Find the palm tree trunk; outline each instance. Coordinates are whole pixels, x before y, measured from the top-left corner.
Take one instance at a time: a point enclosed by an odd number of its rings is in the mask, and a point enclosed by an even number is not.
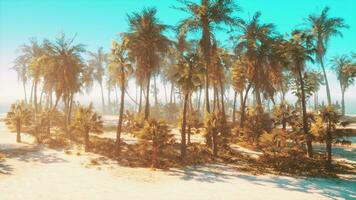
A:
[[[117,105],[119,104],[118,94],[117,90],[117,86],[115,85],[114,89],[115,93],[115,105]],[[115,107],[116,107],[117,106],[115,106]],[[115,109],[116,111],[116,108]]]
[[[342,110],[342,116],[346,115],[345,114],[345,89],[342,89],[342,98],[341,102]]]
[[[108,89],[108,101],[107,106],[108,104],[108,110],[111,114],[111,100],[110,95],[111,97],[111,91],[109,86]]]
[[[37,81],[35,81],[34,88],[34,112],[35,110],[34,115],[34,119],[36,119],[38,109],[37,111]]]
[[[191,143],[191,123],[188,123],[187,138],[187,145],[190,145]],[[192,99],[192,95],[191,93],[189,100],[190,98],[190,103],[188,114],[188,115],[192,116],[191,115],[193,111]]]
[[[233,106],[232,117],[232,122],[235,123],[236,119],[236,105],[237,95],[237,91],[235,91],[234,94]],[[242,98],[242,95],[241,96]],[[242,101],[241,102],[242,104]]]
[[[143,89],[141,84],[140,86],[140,90],[139,101],[139,105],[138,112],[141,113],[142,109],[142,97]]]
[[[17,120],[16,127],[17,136],[16,137],[16,141],[17,143],[21,143],[21,124],[20,120]]]
[[[150,108],[148,107],[150,106],[149,101],[149,96],[150,82],[151,76],[152,75],[148,74],[147,80],[146,93],[147,91],[146,99],[145,112],[144,119],[147,120],[148,120]]]
[[[32,106],[33,95],[34,81],[33,81],[31,86],[30,95],[29,104],[31,104]]]
[[[71,93],[70,96],[69,106],[68,117],[68,124],[70,124],[71,120],[71,114],[73,105],[74,93]]]
[[[245,110],[247,99],[248,94],[251,87],[251,84],[249,84],[246,90],[244,97],[243,96],[243,92],[240,93],[240,100],[241,98],[240,109],[241,116],[240,119],[240,128],[243,128],[244,127],[245,117],[245,112],[246,112]]]
[[[203,89],[201,86],[198,99],[197,111],[200,112],[200,107],[201,99],[202,89]]]
[[[90,148],[89,139],[89,129],[87,128],[85,128],[85,152],[88,152]]]
[[[173,101],[173,94],[174,88],[174,84],[175,83],[171,82],[171,86],[170,97],[170,103],[174,102]]]
[[[104,115],[105,111],[105,107],[104,94],[103,89],[102,82],[99,82],[100,87],[101,91],[102,106],[102,112]]]
[[[165,104],[167,104],[168,100],[167,93],[166,84],[163,84],[164,88],[165,98]]]
[[[326,90],[327,95],[328,105],[331,105],[332,101],[331,103],[331,98],[330,89],[326,73],[325,66],[324,68],[323,58],[320,57],[319,59],[322,69],[325,82]]]
[[[122,125],[123,119],[124,105],[125,87],[125,77],[123,69],[122,71],[121,90],[121,100],[120,104],[119,117],[117,129],[116,138],[116,143],[115,153],[117,157],[120,156],[121,148],[121,137]]]
[[[327,159],[326,164],[326,168],[329,170],[333,169],[332,168],[332,143],[331,126],[331,119],[328,119],[327,131],[326,140],[325,139],[326,143]]]
[[[308,156],[308,157],[312,158],[313,156],[312,141],[312,137],[310,133],[309,132],[307,117],[306,104],[304,86],[304,82],[301,70],[298,67],[298,72],[300,85],[301,89],[301,100],[302,108],[303,126],[303,130],[306,135],[307,152]]]
[[[22,80],[23,85],[24,95],[25,99],[25,103],[28,103],[27,100],[26,85],[24,81],[23,82]]]
[[[158,106],[158,98],[157,93],[158,93],[156,81],[156,76],[154,76],[154,92],[155,102],[155,106]]]
[[[224,119],[225,117],[225,112],[224,97],[224,85],[222,81],[221,76],[219,80],[220,81],[221,93],[221,111],[223,115]]]
[[[182,120],[181,137],[181,159],[184,159],[186,154],[186,117],[187,109],[188,99],[189,95],[187,91],[185,95],[184,95],[183,112]]]

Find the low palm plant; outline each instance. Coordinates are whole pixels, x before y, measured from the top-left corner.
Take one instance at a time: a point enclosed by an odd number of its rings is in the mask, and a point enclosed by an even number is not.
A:
[[[85,152],[89,151],[90,148],[89,143],[89,134],[90,132],[95,133],[102,133],[103,123],[102,119],[101,121],[101,116],[94,112],[92,104],[89,104],[89,106],[79,106],[75,113],[74,119],[72,124],[71,127],[74,131],[84,136],[85,148]]]
[[[311,127],[311,131],[320,141],[324,141],[326,145],[326,166],[329,171],[332,167],[332,143],[335,138],[335,135],[337,131],[336,127],[340,120],[341,115],[340,114],[335,106],[325,106],[321,108],[321,109],[318,116],[317,116],[315,121],[312,125]]]
[[[11,129],[16,131],[17,134],[16,141],[20,143],[21,141],[21,133],[22,129],[31,125],[32,119],[31,117],[32,115],[31,109],[23,102],[18,102],[14,104],[12,104],[10,112],[8,112],[6,117],[5,120],[6,125]]]
[[[169,148],[170,144],[174,142],[173,136],[174,135],[170,134],[170,130],[167,124],[163,121],[159,121],[154,119],[149,119],[151,120],[146,121],[144,126],[141,131],[139,131],[137,135],[139,139],[139,144],[144,151],[146,152],[150,152],[151,154],[150,158],[151,160],[152,167],[156,167],[155,168],[160,166],[159,162],[164,151],[166,153]]]

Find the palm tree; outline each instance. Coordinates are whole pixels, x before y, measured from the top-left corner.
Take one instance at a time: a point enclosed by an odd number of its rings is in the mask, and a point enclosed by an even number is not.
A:
[[[235,91],[235,96],[233,106],[233,120],[231,121],[235,122],[235,116],[236,96],[238,92],[240,95],[240,127],[242,128],[244,124],[246,107],[246,102],[249,91],[251,87],[251,84],[247,82],[247,76],[246,72],[247,68],[247,61],[245,56],[243,56],[239,58],[232,64],[232,84],[233,88]]]
[[[83,83],[80,76],[83,71],[84,63],[81,55],[85,50],[83,44],[73,44],[75,37],[67,40],[64,34],[63,34],[54,41],[45,40],[44,45],[47,55],[47,60],[50,60],[52,71],[51,69],[52,76],[55,81],[54,90],[56,94],[56,101],[54,106],[54,110],[55,109],[60,99],[62,99],[64,104],[65,124],[64,124],[66,133],[68,133],[68,126],[70,122],[71,110],[72,105],[75,93],[79,92]]]
[[[117,156],[119,156],[120,152],[120,139],[121,135],[123,118],[125,89],[127,84],[127,81],[129,76],[132,72],[132,68],[128,58],[128,54],[126,44],[127,46],[127,40],[124,38],[121,44],[120,44],[115,41],[112,42],[112,47],[110,57],[110,62],[108,68],[108,70],[112,77],[114,77],[116,82],[120,85],[121,93],[121,98],[119,114],[119,118],[117,127],[117,131],[116,146],[115,151]]]
[[[44,50],[41,44],[39,44],[37,40],[33,38],[30,40],[30,44],[26,44],[21,46],[21,56],[22,56],[21,60],[27,64],[28,69],[28,73],[32,80],[31,96],[32,98],[32,91],[33,93],[33,97],[34,97],[33,101],[34,109],[34,116],[35,118],[38,111],[37,91],[38,85],[41,79],[42,73],[42,64],[41,62],[44,55]]]
[[[326,168],[329,170],[333,169],[332,168],[332,152],[333,134],[337,133],[337,129],[336,126],[338,123],[341,115],[339,113],[334,106],[325,106],[321,108],[320,112],[315,121],[316,122],[312,124],[311,130],[314,135],[319,136],[324,142],[325,140],[326,148],[326,152],[327,156],[326,163]]]
[[[175,8],[187,13],[188,17],[180,22],[178,26],[181,30],[189,31],[194,32],[201,31],[201,38],[199,42],[205,64],[205,111],[210,113],[209,98],[209,70],[211,63],[211,51],[213,31],[216,29],[219,29],[221,24],[230,25],[234,25],[236,20],[232,16],[233,12],[239,10],[232,0],[203,0],[199,3],[195,3],[187,0],[181,0],[183,7]]]
[[[164,152],[168,150],[169,145],[174,142],[174,138],[172,134],[170,134],[170,130],[168,125],[163,121],[158,121],[154,119],[150,119],[146,121],[145,122],[143,129],[139,132],[138,131],[139,145],[143,147],[141,148],[145,151],[150,151],[151,153],[151,159],[152,167],[159,167],[159,162],[160,158]]]
[[[89,151],[90,148],[89,135],[90,132],[95,133],[102,133],[103,123],[100,116],[96,113],[93,111],[93,107],[90,103],[89,106],[79,106],[75,113],[75,115],[72,125],[71,123],[71,128],[76,132],[84,136],[85,148],[85,152]]]
[[[343,36],[340,30],[349,27],[345,23],[343,18],[332,18],[328,17],[330,8],[329,7],[325,7],[320,14],[321,15],[315,14],[309,15],[306,20],[310,28],[311,33],[314,35],[316,44],[316,60],[320,65],[322,69],[326,87],[327,96],[328,104],[331,105],[331,97],[329,85],[325,69],[324,62],[324,58],[326,54],[327,50],[327,46],[329,41],[332,36]]]
[[[281,37],[275,34],[275,25],[270,23],[264,24],[260,24],[260,19],[261,13],[257,11],[250,21],[241,20],[240,27],[242,34],[237,37],[238,42],[235,48],[237,52],[239,52],[245,55],[247,70],[247,77],[254,90],[256,103],[260,105],[262,104],[261,93],[265,96],[273,100],[273,97],[278,85],[280,85],[282,81],[282,70],[284,65],[280,48],[282,41]]]
[[[178,68],[174,76],[177,84],[180,88],[182,92],[184,97],[183,104],[182,123],[181,134],[181,158],[184,159],[186,154],[186,138],[187,112],[188,102],[189,98],[194,90],[198,89],[203,83],[203,79],[202,75],[205,69],[201,65],[199,56],[195,53],[187,53],[186,55],[182,55],[181,59],[179,61],[178,65],[175,66]]]
[[[14,62],[14,66],[11,68],[16,71],[18,77],[18,81],[21,82],[22,82],[23,86],[25,101],[26,104],[27,102],[27,97],[26,88],[26,84],[29,78],[28,69],[28,64],[24,55],[21,55],[17,57]]]
[[[303,71],[305,70],[305,65],[306,61],[314,61],[310,56],[314,53],[314,49],[311,43],[311,36],[305,32],[297,30],[292,32],[292,37],[288,43],[287,41],[286,47],[287,55],[290,61],[290,66],[291,70],[296,76],[298,81],[297,85],[299,86],[298,91],[300,91],[300,97],[302,108],[303,127],[303,131],[306,136],[306,139],[308,156],[311,157],[313,156],[312,143],[312,137],[309,131],[306,106],[305,82],[303,75]]]
[[[99,85],[101,90],[102,108],[102,113],[105,113],[105,105],[103,87],[103,79],[105,71],[105,65],[107,62],[107,56],[104,52],[102,47],[99,47],[96,52],[89,52],[90,57],[89,64],[93,69],[93,75],[94,79]]]
[[[5,120],[6,125],[11,129],[15,129],[15,130],[17,134],[16,140],[19,144],[21,141],[21,132],[23,128],[28,126],[31,125],[32,115],[31,109],[23,102],[18,102],[16,103],[11,105],[11,109],[7,114]]]
[[[149,116],[149,101],[150,83],[151,77],[156,70],[158,66],[161,56],[159,55],[167,52],[170,42],[168,38],[162,34],[167,29],[166,25],[160,23],[156,17],[156,12],[157,12],[155,8],[148,8],[150,9],[145,9],[140,13],[134,13],[128,16],[130,31],[124,34],[127,41],[127,46],[129,50],[130,57],[134,59],[137,67],[136,71],[140,73],[144,78],[147,83],[146,88],[145,120],[147,120]]]
[[[342,115],[345,115],[345,105],[344,98],[346,90],[349,86],[353,85],[354,81],[354,79],[351,75],[350,73],[345,73],[345,69],[350,65],[351,65],[351,60],[345,55],[341,55],[343,56],[337,56],[332,59],[333,67],[333,69],[337,75],[339,82],[342,94],[342,98],[341,102],[342,108]]]

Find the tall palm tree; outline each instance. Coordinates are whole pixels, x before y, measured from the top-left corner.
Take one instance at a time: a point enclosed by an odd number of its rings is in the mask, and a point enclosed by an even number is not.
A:
[[[342,115],[345,115],[345,103],[344,98],[346,90],[348,87],[354,84],[354,79],[351,75],[350,73],[346,73],[345,70],[350,64],[351,66],[351,60],[345,55],[341,55],[343,56],[337,56],[332,59],[333,67],[333,69],[337,75],[339,82],[342,94],[342,98],[341,102],[342,108]]]
[[[240,127],[242,128],[244,124],[245,117],[245,113],[246,109],[245,110],[246,104],[247,96],[251,87],[251,84],[247,82],[247,77],[246,73],[247,69],[247,62],[248,62],[244,56],[237,58],[235,62],[232,65],[232,84],[233,88],[235,91],[235,95],[233,107],[233,120],[231,121],[235,122],[235,116],[236,96],[238,92],[240,95]]]
[[[56,102],[53,109],[55,109],[60,99],[62,99],[64,104],[65,122],[65,130],[68,134],[68,127],[70,120],[71,113],[71,109],[75,93],[79,92],[83,83],[80,76],[83,72],[84,64],[82,57],[82,55],[85,51],[83,44],[74,44],[75,37],[68,39],[62,34],[54,41],[45,40],[44,45],[47,55],[47,59],[50,60],[52,70],[53,78],[55,80],[54,89],[56,96]]]
[[[21,55],[17,57],[14,62],[14,66],[12,68],[17,74],[19,83],[20,82],[22,82],[23,86],[25,101],[26,104],[27,102],[27,98],[26,85],[29,78],[28,69],[28,64],[26,61],[26,57],[23,55]]]
[[[160,54],[167,52],[170,41],[163,33],[167,28],[167,26],[159,22],[156,16],[156,12],[157,12],[155,8],[144,9],[141,13],[133,13],[128,16],[130,31],[123,34],[127,40],[127,46],[129,50],[130,57],[134,59],[137,67],[136,71],[141,73],[147,83],[146,87],[146,91],[145,120],[147,120],[149,116],[149,101],[150,83],[151,77],[156,70],[158,66],[161,57]]]
[[[188,17],[179,23],[178,27],[187,31],[195,32],[200,31],[201,33],[201,38],[199,42],[205,64],[205,111],[210,113],[209,98],[209,70],[211,62],[211,54],[212,38],[214,30],[222,28],[220,25],[222,24],[229,25],[234,25],[236,21],[232,15],[234,11],[238,11],[239,9],[232,0],[203,0],[199,3],[192,2],[187,0],[179,0],[184,6],[175,8],[187,13]]]
[[[329,41],[332,36],[343,36],[340,30],[349,27],[345,23],[343,18],[336,17],[332,18],[329,17],[329,13],[330,7],[325,7],[320,14],[312,14],[308,16],[306,20],[310,28],[311,33],[315,36],[316,50],[316,60],[320,65],[322,69],[326,87],[327,96],[328,104],[331,105],[331,98],[330,89],[328,81],[324,64],[324,58],[326,54]]]
[[[132,71],[131,63],[129,61],[127,49],[127,40],[124,38],[121,44],[120,44],[115,41],[112,42],[112,46],[111,53],[109,58],[110,62],[108,66],[108,70],[110,74],[114,77],[116,82],[120,85],[121,95],[121,99],[119,113],[119,118],[117,127],[117,131],[116,146],[115,151],[117,156],[119,156],[120,152],[120,139],[121,135],[123,118],[124,106],[125,89],[127,84],[128,78]]]
[[[94,79],[99,85],[101,90],[102,108],[102,113],[106,112],[105,111],[104,91],[103,90],[103,79],[105,72],[105,65],[107,62],[107,56],[104,52],[102,47],[99,47],[96,52],[89,52],[90,57],[89,61],[89,65],[93,68],[93,75]]]
[[[42,65],[41,61],[44,55],[44,50],[42,45],[38,43],[39,42],[35,39],[33,37],[30,41],[30,44],[26,44],[21,46],[21,52],[22,58],[21,58],[26,64],[27,62],[29,76],[32,78],[32,83],[31,96],[33,91],[33,96],[34,114],[35,118],[38,111],[37,89],[42,76]]]
[[[89,134],[90,132],[95,133],[102,133],[103,122],[98,114],[93,111],[93,107],[91,103],[89,106],[79,106],[75,113],[75,115],[72,125],[71,123],[71,128],[75,131],[84,136],[85,150],[86,152],[89,151],[90,147]]]
[[[306,61],[313,61],[311,56],[314,52],[314,48],[311,43],[312,37],[304,31],[296,30],[292,32],[292,37],[286,45],[286,51],[288,55],[288,60],[290,60],[290,68],[297,78],[300,94],[302,109],[303,127],[303,131],[306,136],[307,152],[309,157],[313,156],[312,142],[312,138],[309,129],[306,106],[305,81],[303,75],[305,69]]]
[[[7,114],[5,120],[6,125],[11,129],[15,129],[15,130],[17,134],[16,141],[20,143],[21,141],[21,129],[25,127],[31,125],[31,119],[32,113],[30,108],[23,102],[18,102],[16,103],[11,105],[11,109],[10,110]]]
[[[203,83],[203,79],[202,74],[204,73],[204,69],[201,64],[198,54],[194,53],[188,53],[185,55],[183,55],[176,66],[178,69],[176,70],[177,74],[173,74],[177,84],[180,88],[182,92],[184,97],[183,104],[182,123],[181,132],[181,158],[184,159],[186,154],[186,135],[187,115],[188,101],[191,96],[192,92],[200,87]]]

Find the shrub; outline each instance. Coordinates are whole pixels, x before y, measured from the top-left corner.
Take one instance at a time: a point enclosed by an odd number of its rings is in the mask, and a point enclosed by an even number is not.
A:
[[[158,121],[154,119],[150,119],[149,121],[146,121],[144,127],[139,131],[136,134],[139,139],[139,149],[141,155],[143,159],[150,159],[152,167],[160,167],[161,162],[165,155],[172,151],[172,145],[174,142],[173,135],[171,134],[167,124],[163,121]]]

